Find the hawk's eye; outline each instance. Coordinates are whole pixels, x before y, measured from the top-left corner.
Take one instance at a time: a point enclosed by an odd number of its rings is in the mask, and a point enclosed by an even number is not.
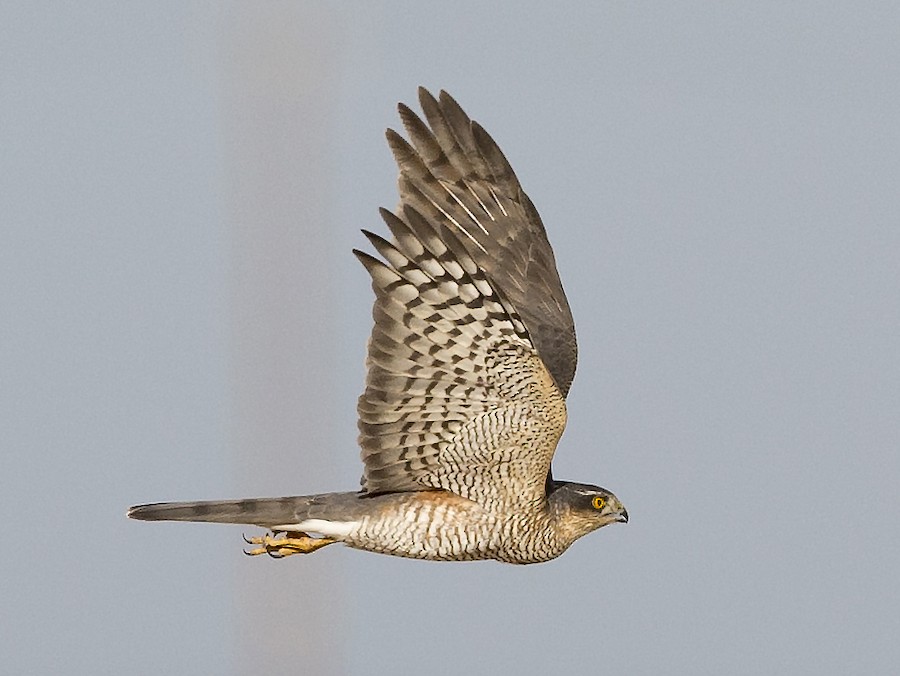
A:
[[[606,504],[606,499],[602,497],[598,496],[593,498],[592,502],[593,508],[600,510],[604,508]]]

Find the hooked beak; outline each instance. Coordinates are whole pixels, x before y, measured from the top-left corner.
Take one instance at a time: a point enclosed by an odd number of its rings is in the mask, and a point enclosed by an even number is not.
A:
[[[621,511],[618,515],[616,521],[618,522],[627,523],[629,519],[627,511],[623,507]]]

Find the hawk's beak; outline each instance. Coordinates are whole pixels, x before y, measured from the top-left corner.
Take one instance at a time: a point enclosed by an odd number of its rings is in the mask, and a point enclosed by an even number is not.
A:
[[[620,522],[627,523],[629,519],[627,511],[623,508],[617,517],[617,521]]]

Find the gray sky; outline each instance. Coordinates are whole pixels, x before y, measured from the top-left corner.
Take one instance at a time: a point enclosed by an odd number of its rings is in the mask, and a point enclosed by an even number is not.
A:
[[[618,2],[580,8],[554,3],[354,3],[301,5],[213,3],[4,3],[0,9],[0,306],[0,504],[6,543],[0,562],[0,654],[10,674],[240,674],[278,669],[290,673],[550,673],[562,670],[629,674],[886,673],[900,663],[900,531],[896,514],[900,466],[900,9],[896,3]],[[375,208],[396,204],[395,173],[382,135],[400,99],[414,104],[417,85],[448,89],[499,141],[546,223],[579,329],[580,362],[555,472],[561,478],[604,484],[626,502],[632,522],[588,536],[555,562],[531,567],[405,561],[337,548],[280,562],[242,557],[239,527],[128,522],[123,510],[136,502],[352,490],[359,479],[354,418],[372,302],[367,277],[348,249],[365,243],[358,228],[382,229]]]

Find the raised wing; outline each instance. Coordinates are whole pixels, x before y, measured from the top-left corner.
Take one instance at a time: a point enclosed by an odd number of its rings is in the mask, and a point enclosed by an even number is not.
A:
[[[393,235],[392,243],[369,232],[365,233],[384,261],[361,252],[355,252],[371,274],[376,297],[373,313],[375,323],[368,351],[366,389],[359,402],[360,443],[365,467],[363,490],[379,492],[443,488],[476,500],[491,500],[502,494],[524,499],[542,497],[552,455],[565,424],[564,397],[575,369],[574,329],[542,224],[495,143],[443,92],[439,103],[422,89],[419,94],[433,133],[406,107],[399,108],[416,149],[390,130],[387,135],[400,167],[401,205],[396,215],[383,209],[381,213]]]

